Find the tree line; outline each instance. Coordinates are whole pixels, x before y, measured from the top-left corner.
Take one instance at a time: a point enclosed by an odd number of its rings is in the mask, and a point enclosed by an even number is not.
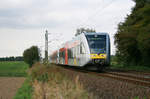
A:
[[[0,57],[0,61],[23,61],[23,57],[21,56],[15,56],[17,57],[13,56],[9,56],[11,57]]]
[[[127,16],[126,20],[118,25],[118,30],[115,36],[115,42],[117,49],[116,55],[117,57],[117,61],[122,64],[127,66],[130,65],[141,65],[150,66],[150,0],[133,0],[136,4],[132,10],[131,14]]]

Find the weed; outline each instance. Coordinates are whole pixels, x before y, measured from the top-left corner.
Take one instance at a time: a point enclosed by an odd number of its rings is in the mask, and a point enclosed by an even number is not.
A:
[[[85,90],[84,90],[82,85],[79,81],[79,76],[76,76],[76,77],[73,81],[68,78],[62,73],[62,69],[58,67],[50,65],[49,67],[41,65],[40,67],[38,63],[37,65],[33,66],[31,73],[32,72],[34,71],[35,72],[31,75],[35,77],[33,81],[33,90],[34,88],[33,95],[33,99],[93,99],[93,96],[90,94]],[[33,68],[36,67],[41,70],[37,70],[37,68]]]
[[[45,83],[43,82],[48,82],[48,73],[47,72],[37,77],[37,80],[42,82]]]

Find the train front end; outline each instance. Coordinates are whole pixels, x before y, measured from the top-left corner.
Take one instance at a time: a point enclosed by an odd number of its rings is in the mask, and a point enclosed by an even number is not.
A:
[[[93,66],[91,67],[96,66],[97,68],[98,69],[102,70],[102,69],[110,64],[110,39],[108,34],[106,33],[94,33],[92,34],[87,34],[85,35],[87,40],[90,52],[90,60],[89,65]]]

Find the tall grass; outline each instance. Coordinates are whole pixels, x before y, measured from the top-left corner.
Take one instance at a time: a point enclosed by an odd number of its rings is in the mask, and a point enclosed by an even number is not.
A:
[[[39,63],[34,65],[30,72],[31,78],[32,76],[33,86],[33,99],[93,99],[93,96],[90,94],[85,90],[84,90],[82,85],[79,81],[79,76],[78,76],[72,81],[66,76],[61,71],[63,70],[59,68],[61,67],[51,66],[45,66]]]
[[[17,61],[13,62],[0,62],[0,76],[10,76],[8,77],[13,76],[18,77],[22,76],[26,76],[27,75],[26,70],[28,69],[28,65],[22,61],[23,62]]]

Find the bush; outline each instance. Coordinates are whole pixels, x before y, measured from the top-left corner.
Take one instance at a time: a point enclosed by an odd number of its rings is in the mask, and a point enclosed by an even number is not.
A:
[[[32,65],[36,62],[40,60],[39,52],[38,51],[38,47],[37,46],[33,46],[30,48],[25,50],[23,54],[24,60],[27,64],[29,64],[30,67],[32,67]]]

